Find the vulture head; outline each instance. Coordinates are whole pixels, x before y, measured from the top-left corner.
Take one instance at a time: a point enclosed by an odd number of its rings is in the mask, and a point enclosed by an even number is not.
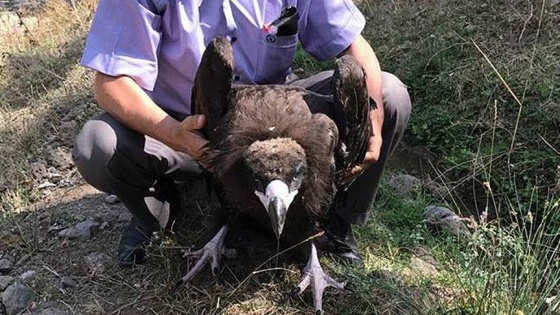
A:
[[[244,158],[246,168],[249,172],[250,183],[249,187],[254,188],[254,192],[267,211],[275,235],[279,240],[282,233],[288,210],[302,184],[306,178],[308,165],[307,164],[305,151],[297,142],[290,138],[275,138],[266,140],[253,142],[245,151]]]

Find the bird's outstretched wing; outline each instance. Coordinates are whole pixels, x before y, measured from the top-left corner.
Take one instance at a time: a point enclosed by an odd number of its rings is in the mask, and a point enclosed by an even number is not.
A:
[[[333,90],[335,105],[336,115],[335,119],[339,133],[339,141],[336,156],[337,171],[336,176],[336,182],[339,186],[342,182],[344,187],[350,185],[345,180],[351,172],[353,167],[362,163],[368,147],[371,127],[369,112],[370,112],[370,102],[367,89],[365,72],[359,62],[354,58],[346,54],[335,63],[333,78]]]
[[[216,130],[229,107],[229,98],[232,85],[234,62],[232,47],[229,41],[222,37],[217,37],[209,43],[202,57],[195,79],[192,95],[192,102],[193,114],[202,114],[206,116],[207,123],[204,129],[205,136],[210,140],[213,140]]]

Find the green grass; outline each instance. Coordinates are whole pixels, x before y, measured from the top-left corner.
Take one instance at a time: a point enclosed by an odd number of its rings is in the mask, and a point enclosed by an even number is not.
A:
[[[459,195],[491,177],[496,195],[504,196],[503,203],[507,198],[522,197],[526,203],[529,197],[527,188],[536,187],[541,200],[546,199],[557,180],[556,168],[560,163],[560,128],[559,43],[551,39],[560,37],[558,25],[560,8],[549,1],[474,2],[429,0],[413,5],[404,1],[378,2],[367,1],[361,6],[374,23],[364,32],[377,53],[384,69],[396,73],[409,86],[413,101],[413,111],[407,140],[412,144],[426,146],[440,157],[435,165],[452,181],[459,181],[469,176],[473,178],[454,188]],[[487,164],[491,161],[493,166],[489,175],[479,164]]]

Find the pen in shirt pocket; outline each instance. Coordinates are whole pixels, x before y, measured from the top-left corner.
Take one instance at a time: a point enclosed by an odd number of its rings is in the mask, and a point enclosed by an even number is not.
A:
[[[281,36],[288,36],[297,34],[298,28],[299,15],[296,7],[288,6],[282,9],[280,17],[275,20],[269,24],[263,26],[263,31],[268,34],[272,35]]]

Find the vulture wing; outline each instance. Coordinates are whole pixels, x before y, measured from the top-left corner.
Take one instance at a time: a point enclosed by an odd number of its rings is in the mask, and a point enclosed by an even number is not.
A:
[[[337,173],[336,174],[336,183],[344,188],[350,185],[345,180],[355,165],[361,164],[364,159],[368,146],[371,126],[369,114],[370,110],[370,102],[367,89],[365,72],[359,62],[351,56],[346,55],[340,58],[335,64],[333,79],[333,90],[335,105],[335,119],[339,134],[339,143],[336,154]]]
[[[229,100],[232,84],[234,64],[232,47],[228,40],[222,37],[217,37],[210,42],[203,55],[196,76],[192,93],[192,99],[193,113],[206,115],[207,123],[204,129],[205,136],[210,140],[213,140],[216,131],[229,107]]]

